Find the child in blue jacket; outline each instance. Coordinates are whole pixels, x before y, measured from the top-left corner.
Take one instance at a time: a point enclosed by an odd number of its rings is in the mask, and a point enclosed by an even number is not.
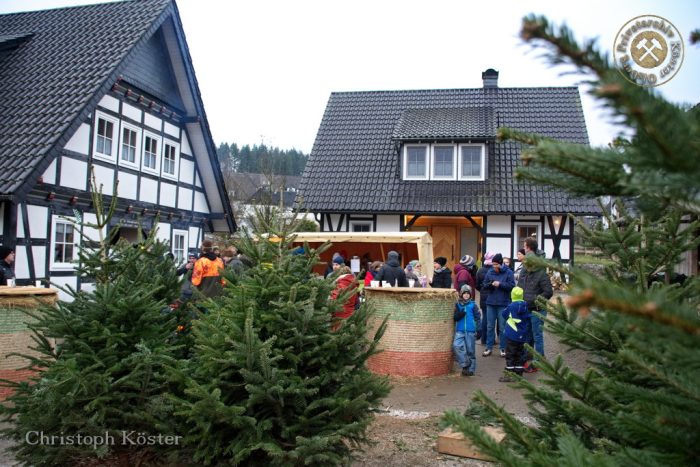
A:
[[[506,366],[504,375],[498,379],[501,382],[511,382],[515,380],[511,376],[514,374],[521,376],[524,370],[523,366],[526,360],[526,353],[524,347],[525,342],[529,341],[530,314],[527,303],[523,299],[523,289],[516,286],[511,290],[511,303],[502,311],[502,316],[506,321],[504,332],[507,341],[506,346]]]
[[[458,363],[462,369],[462,376],[474,376],[476,369],[476,354],[475,352],[476,340],[480,338],[480,330],[481,314],[479,308],[473,300],[473,292],[471,286],[464,284],[460,290],[460,296],[455,306],[453,318],[455,322],[455,333],[453,343],[453,349]]]

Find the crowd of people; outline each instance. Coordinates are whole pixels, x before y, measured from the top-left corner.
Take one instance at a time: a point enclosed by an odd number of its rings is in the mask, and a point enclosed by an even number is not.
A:
[[[530,344],[538,355],[544,355],[543,318],[547,311],[538,305],[537,298],[550,299],[553,293],[551,282],[544,268],[523,265],[528,255],[543,256],[535,238],[527,238],[517,254],[518,266],[514,271],[512,261],[499,253],[487,252],[483,257],[481,267],[477,267],[475,258],[465,254],[451,272],[447,265],[447,258],[439,257],[434,258],[432,280],[423,272],[423,265],[417,260],[409,261],[403,269],[397,251],[389,251],[386,262],[365,260],[366,268],[355,277],[341,253],[334,254],[331,271],[342,268],[336,279],[336,288],[332,295],[333,300],[339,297],[342,291],[351,288],[357,292],[350,295],[340,312],[335,312],[335,318],[346,319],[359,306],[361,288],[371,286],[452,288],[457,291],[458,298],[454,308],[455,333],[453,343],[454,356],[464,376],[473,376],[476,371],[476,343],[479,339],[483,346],[482,357],[490,357],[498,344],[498,354],[505,359],[505,375],[499,379],[505,382],[512,380],[514,375],[537,371],[535,355],[529,355],[524,349],[524,343]],[[474,301],[479,291],[479,302]]]

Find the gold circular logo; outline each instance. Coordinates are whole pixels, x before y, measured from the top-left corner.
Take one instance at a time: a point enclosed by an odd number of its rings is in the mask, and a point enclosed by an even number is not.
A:
[[[665,19],[655,15],[644,15],[632,19],[625,24],[617,34],[613,50],[615,63],[622,75],[631,82],[647,87],[658,86],[665,83],[675,76],[682,64],[684,55],[684,45],[682,36],[672,23]]]

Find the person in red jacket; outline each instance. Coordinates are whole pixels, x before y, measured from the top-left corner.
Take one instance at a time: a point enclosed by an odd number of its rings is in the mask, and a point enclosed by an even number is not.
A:
[[[348,289],[356,291],[358,285],[356,280],[349,267],[342,265],[334,268],[334,274],[338,274],[336,281],[336,288],[331,292],[330,299],[334,301]],[[341,309],[333,313],[334,320],[343,320],[349,318],[354,312],[356,308],[358,297],[358,293],[351,293],[349,297],[344,302]],[[333,330],[339,329],[340,321],[336,321],[333,325]],[[339,260],[344,260],[340,256]]]
[[[222,295],[224,282],[222,275],[225,266],[221,258],[216,255],[213,250],[213,245],[211,241],[206,240],[202,243],[201,250],[202,253],[200,257],[195,263],[192,275],[192,285],[202,294],[207,297],[215,297]]]
[[[453,286],[459,294],[463,285],[469,285],[472,291],[476,289],[476,285],[475,280],[469,269],[475,264],[474,258],[469,255],[464,255],[454,269],[455,276]]]

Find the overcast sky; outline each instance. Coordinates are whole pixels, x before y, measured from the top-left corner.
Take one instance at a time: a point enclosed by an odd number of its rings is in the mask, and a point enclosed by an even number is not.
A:
[[[310,153],[330,92],[343,91],[463,88],[482,87],[481,72],[490,67],[500,71],[500,87],[547,86],[574,86],[581,77],[560,75],[566,68],[551,68],[517,37],[523,15],[530,13],[544,14],[557,23],[566,22],[580,38],[597,38],[602,49],[611,52],[616,34],[626,21],[643,14],[660,15],[675,25],[684,37],[686,54],[681,69],[670,82],[656,89],[673,102],[700,103],[700,47],[688,45],[689,32],[700,27],[700,3],[695,0],[668,0],[664,2],[643,0],[570,2],[551,1],[496,0],[476,2],[461,0],[355,0],[351,1],[309,0],[177,0],[178,6],[215,143],[261,144]],[[617,133],[599,107],[582,89],[584,111],[592,145],[605,145]],[[1,13],[97,3],[89,0],[0,0]]]

